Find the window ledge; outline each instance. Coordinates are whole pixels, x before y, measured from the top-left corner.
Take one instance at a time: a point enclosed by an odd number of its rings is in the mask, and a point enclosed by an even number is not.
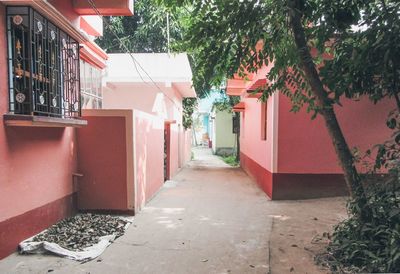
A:
[[[81,119],[61,118],[53,117],[39,116],[29,115],[7,114],[3,115],[4,124],[8,126],[32,127],[56,127],[60,128],[65,127],[75,127],[77,128],[86,126],[88,122],[85,120]]]

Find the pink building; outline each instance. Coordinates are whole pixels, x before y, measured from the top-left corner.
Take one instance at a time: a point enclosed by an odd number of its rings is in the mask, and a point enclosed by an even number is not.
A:
[[[182,127],[182,98],[187,97],[195,97],[196,93],[191,85],[192,72],[186,54],[152,54],[110,54],[107,64],[106,75],[104,82],[102,104],[103,109],[84,110],[83,115],[89,122],[88,126],[78,131],[78,157],[80,172],[84,175],[79,181],[78,207],[82,210],[102,210],[129,213],[133,214],[139,211],[147,201],[151,199],[168,179],[172,178],[185,163],[191,159],[191,133]]]
[[[241,102],[233,108],[241,113],[240,136],[241,166],[260,186],[271,199],[296,199],[342,195],[347,193],[342,172],[337,160],[332,143],[321,117],[311,121],[311,115],[302,110],[298,113],[290,112],[291,104],[288,98],[277,92],[265,103],[259,102],[257,94],[251,94],[258,88],[266,83],[266,76],[269,68],[265,66],[253,75],[249,75],[249,79],[245,80],[238,77],[228,80],[227,89],[227,94],[241,96]],[[386,120],[388,113],[395,106],[389,100],[374,105],[366,97],[360,100],[354,101],[347,99],[342,100],[343,107],[335,106],[336,113],[350,147],[357,147],[364,151],[389,138],[390,132],[386,126]]]
[[[78,128],[84,129],[88,122],[82,117],[81,104],[85,107],[97,107],[101,105],[101,81],[99,77],[106,65],[107,54],[93,42],[94,38],[102,34],[102,24],[101,20],[87,1],[57,0],[26,0],[12,1],[0,1],[0,20],[5,23],[0,25],[0,110],[2,117],[0,129],[0,259],[14,251],[20,241],[40,231],[61,219],[71,215],[75,212],[80,177],[85,178],[80,160],[89,161],[80,151],[84,151],[84,142],[79,143]],[[100,13],[111,15],[133,15],[133,0],[119,0],[113,1],[93,0]]]
[[[105,85],[103,99],[103,107],[107,109],[127,109],[145,112],[152,115],[156,119],[160,119],[164,121],[163,129],[165,132],[166,140],[164,148],[166,157],[165,162],[165,172],[164,176],[165,180],[172,178],[177,172],[191,157],[191,132],[183,128],[182,121],[182,99],[186,97],[196,97],[196,93],[192,86],[192,72],[186,53],[175,54],[159,53],[143,53],[141,54],[110,54],[107,63],[108,67],[105,79]]]

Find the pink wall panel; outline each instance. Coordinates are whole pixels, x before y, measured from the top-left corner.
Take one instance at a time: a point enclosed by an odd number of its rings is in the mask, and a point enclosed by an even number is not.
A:
[[[272,110],[272,100],[268,100],[268,115],[267,124],[268,128],[267,135],[267,140],[261,140],[261,104],[256,98],[241,98],[245,103],[245,112],[241,113],[241,134],[240,138],[241,152],[249,157],[258,164],[267,170],[272,171],[272,149],[273,127],[272,120],[273,115]]]
[[[134,132],[135,136],[134,149],[135,157],[134,157],[136,166],[135,170],[136,193],[136,208],[139,209],[152,198],[155,193],[160,189],[164,181],[164,161],[163,157],[164,153],[164,125],[162,120],[155,116],[138,111],[134,111]]]
[[[184,165],[189,161],[191,160],[192,152],[192,131],[190,130],[185,130],[183,135],[184,143],[183,147],[184,150],[183,155],[184,153],[183,165]]]
[[[91,35],[102,35],[103,30],[102,25],[98,22],[102,20],[84,20],[74,9],[72,5],[72,0],[49,0],[49,2],[71,22],[75,27],[79,29],[80,28],[87,33]]]
[[[72,174],[76,169],[76,153],[75,130],[68,128],[64,129],[54,128],[26,128],[6,127],[1,117],[0,126],[0,191],[1,195],[0,204],[0,221],[19,215],[64,197],[72,193]],[[0,93],[1,97],[0,104],[0,114],[8,113],[8,79],[5,24],[0,24],[0,84]],[[0,21],[5,22],[5,8],[0,3]]]
[[[8,110],[8,86],[4,84],[8,81],[7,59],[6,44],[6,33],[5,24],[0,24],[0,49],[2,49],[0,52],[0,83],[4,83],[0,85],[0,94],[3,99],[0,102],[0,114],[6,113]],[[9,175],[8,166],[8,162],[7,160],[9,156],[8,151],[5,140],[6,140],[6,136],[5,127],[1,121],[0,132],[0,189],[2,193],[6,186],[6,184],[10,184],[12,183],[7,181],[10,179],[6,179]],[[0,211],[0,221],[15,214],[10,207],[8,214],[6,211]],[[6,22],[5,15],[5,7],[0,3],[0,19],[2,22]],[[0,205],[4,206],[1,201],[0,200]]]
[[[249,157],[245,154],[241,153],[240,156],[240,164],[243,169],[259,186],[270,198],[272,198],[273,188],[273,177],[272,173],[260,165],[251,158]]]
[[[106,109],[133,109],[149,113],[150,114],[157,114],[153,111],[162,107],[166,113],[163,113],[165,120],[175,120],[177,124],[182,123],[182,97],[172,88],[164,88],[163,91],[167,94],[162,97],[162,100],[158,100],[157,96],[159,95],[160,91],[153,86],[150,86],[145,84],[139,85],[129,84],[127,83],[116,87],[113,89],[105,88],[103,92],[103,107]]]
[[[284,96],[280,94],[279,128],[278,173],[308,173],[312,174],[325,173],[341,173],[334,149],[321,116],[312,121],[311,116],[303,110],[298,113],[293,113],[289,112],[290,106],[289,100]],[[394,108],[394,104],[388,100],[375,105],[365,98],[360,101],[351,101],[347,99],[342,100],[343,107],[335,107],[336,112],[346,138],[349,144],[350,148],[357,146],[365,150],[383,141],[390,136],[390,132],[386,126],[386,118],[389,111]]]
[[[154,106],[160,106],[159,102],[157,98],[159,91],[152,86],[145,85],[141,86],[126,83],[113,89],[104,89],[104,102],[103,107],[107,109],[113,108],[138,110],[153,115],[157,115],[154,111]],[[171,141],[170,174],[172,178],[183,164],[184,154],[184,133],[182,123],[182,97],[173,87],[162,89],[167,94],[163,96],[162,104],[166,112],[158,117],[164,119],[168,122],[171,122]]]
[[[103,94],[103,107],[106,109],[134,109],[146,112],[151,113],[156,98],[157,92],[152,88],[145,86],[142,88],[134,88],[127,86],[129,87],[119,87],[115,89],[104,89]]]
[[[76,158],[75,137],[74,130],[70,129],[40,128],[7,128],[0,126],[0,160],[1,164],[0,175],[0,191],[1,195],[0,204],[0,221],[23,213],[71,194],[72,192],[72,174],[76,169]]]
[[[80,26],[80,15],[77,14],[73,9],[72,5],[72,1],[58,0],[49,0],[50,4],[52,5],[60,12],[77,28],[81,27]]]
[[[247,94],[243,94],[241,99],[245,104],[245,112],[241,113],[241,134],[240,138],[241,152],[263,168],[271,172],[272,172],[273,161],[273,157],[272,153],[273,149],[273,134],[274,130],[273,115],[274,110],[273,107],[274,101],[272,97],[267,100],[267,140],[261,140],[261,102],[256,98],[248,98]],[[260,79],[264,79],[270,67],[263,66],[253,77],[252,81],[245,84],[249,87]]]
[[[78,205],[80,209],[89,209],[128,210],[127,189],[126,124],[125,117],[84,116],[88,121],[88,126],[78,130],[78,138],[79,172],[83,174],[83,177],[79,179],[79,184]]]

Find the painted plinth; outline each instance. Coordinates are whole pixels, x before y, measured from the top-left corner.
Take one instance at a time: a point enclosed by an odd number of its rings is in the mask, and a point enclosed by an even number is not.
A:
[[[16,250],[19,243],[24,240],[40,232],[60,220],[75,214],[75,209],[76,199],[74,195],[69,195],[62,198],[14,217],[8,219],[4,221],[0,222],[0,259],[4,258]]]

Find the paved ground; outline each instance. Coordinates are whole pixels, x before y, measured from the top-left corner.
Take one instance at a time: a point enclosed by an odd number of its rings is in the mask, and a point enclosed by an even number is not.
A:
[[[240,274],[251,273],[326,273],[313,264],[313,254],[323,245],[314,238],[325,231],[331,230],[332,225],[345,216],[344,198],[320,199],[300,201],[270,201],[266,196],[246,175],[240,168],[232,168],[210,153],[209,149],[195,149],[195,159],[170,182],[166,183],[164,187],[158,194],[136,218],[125,235],[118,239],[96,260],[83,264],[52,256],[25,256],[14,254],[0,262],[0,273],[174,273],[236,273]]]

